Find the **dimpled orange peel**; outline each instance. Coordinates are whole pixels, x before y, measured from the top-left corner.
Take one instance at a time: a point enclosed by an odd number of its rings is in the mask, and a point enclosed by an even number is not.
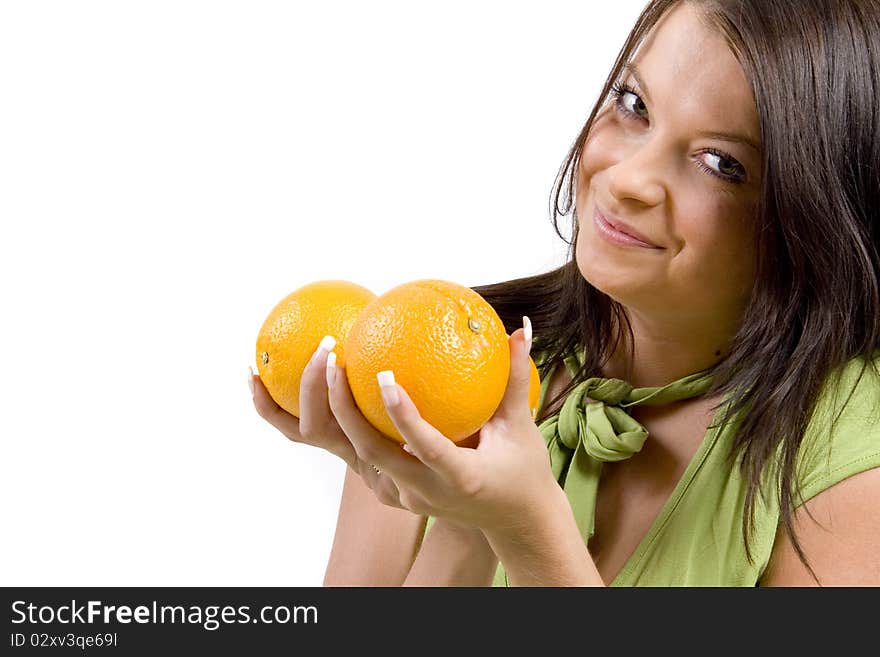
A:
[[[505,392],[510,370],[510,351],[504,325],[491,305],[472,289],[452,282],[434,279],[424,279],[401,284],[376,298],[358,316],[347,337],[345,347],[348,358],[346,374],[355,401],[363,416],[381,433],[399,442],[404,442],[385,410],[377,380],[377,372],[392,369],[396,381],[410,396],[423,418],[453,442],[458,442],[475,433],[494,414]]]
[[[358,284],[343,280],[320,280],[302,286],[279,301],[264,320],[256,341],[256,363],[260,378],[270,395],[280,407],[299,418],[299,392],[302,373],[321,340],[328,335],[334,337],[337,342],[333,350],[337,355],[337,363],[345,365],[345,339],[357,316],[377,295]]]
[[[529,360],[530,370],[530,381],[528,399],[528,403],[532,419],[535,420],[537,416],[539,400],[540,398],[540,388],[541,382],[535,361],[530,356]]]

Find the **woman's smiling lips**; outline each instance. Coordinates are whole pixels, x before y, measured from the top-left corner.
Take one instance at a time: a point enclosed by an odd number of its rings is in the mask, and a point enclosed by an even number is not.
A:
[[[633,246],[642,248],[659,249],[663,248],[652,243],[645,237],[626,224],[615,218],[608,219],[604,213],[596,206],[594,212],[594,223],[599,234],[608,241],[616,245]]]

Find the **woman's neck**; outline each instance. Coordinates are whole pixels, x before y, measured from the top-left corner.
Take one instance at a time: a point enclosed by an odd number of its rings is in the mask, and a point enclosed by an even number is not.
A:
[[[624,330],[624,338],[619,343],[618,349],[602,367],[602,376],[623,379],[635,387],[650,387],[661,386],[712,366],[721,360],[726,353],[738,325],[738,319],[724,319],[715,314],[711,316],[703,315],[688,318],[676,317],[649,317],[627,308],[627,313],[632,327],[634,343],[630,346],[628,333]]]

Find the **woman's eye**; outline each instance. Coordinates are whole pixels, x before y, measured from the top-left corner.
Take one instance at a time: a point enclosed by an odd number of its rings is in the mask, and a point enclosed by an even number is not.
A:
[[[736,184],[744,182],[747,177],[744,167],[734,159],[725,153],[713,148],[709,148],[704,151],[696,162],[699,168],[709,174],[726,182]],[[643,101],[633,88],[624,83],[617,83],[612,88],[612,96],[616,110],[622,114],[626,119],[647,121],[647,108]],[[708,157],[714,166],[709,166],[703,161],[704,157]]]
[[[628,117],[635,116],[639,118],[647,118],[647,108],[643,101],[633,89],[625,84],[616,84],[612,90],[616,108],[623,114]]]
[[[722,174],[734,177],[740,173],[740,167],[736,162],[716,153],[708,152],[705,154],[716,161],[716,167]]]
[[[698,161],[698,166],[706,171],[727,181],[733,183],[740,183],[745,182],[747,175],[745,169],[742,164],[723,152],[710,148],[703,153],[715,166],[708,166],[701,161]]]

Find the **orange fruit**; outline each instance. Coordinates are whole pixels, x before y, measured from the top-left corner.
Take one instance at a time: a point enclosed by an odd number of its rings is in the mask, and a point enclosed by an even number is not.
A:
[[[334,350],[339,364],[345,365],[344,341],[357,316],[377,295],[358,284],[342,280],[323,280],[310,283],[292,292],[275,305],[262,324],[256,343],[256,362],[260,378],[273,400],[287,412],[299,417],[299,392],[302,373],[324,336],[331,335],[338,341]]]
[[[528,404],[533,421],[536,418],[538,410],[538,405],[540,394],[540,385],[541,383],[538,370],[535,363],[530,356],[529,358],[530,370],[530,383],[528,397]]]
[[[473,434],[494,414],[506,389],[510,368],[510,355],[506,331],[494,308],[479,294],[467,287],[443,280],[425,279],[402,284],[377,297],[358,316],[346,338],[345,349],[348,356],[347,377],[355,402],[363,415],[381,433],[399,442],[403,440],[385,410],[376,376],[379,371],[392,370],[396,380],[410,396],[423,418],[453,442],[458,442]]]

